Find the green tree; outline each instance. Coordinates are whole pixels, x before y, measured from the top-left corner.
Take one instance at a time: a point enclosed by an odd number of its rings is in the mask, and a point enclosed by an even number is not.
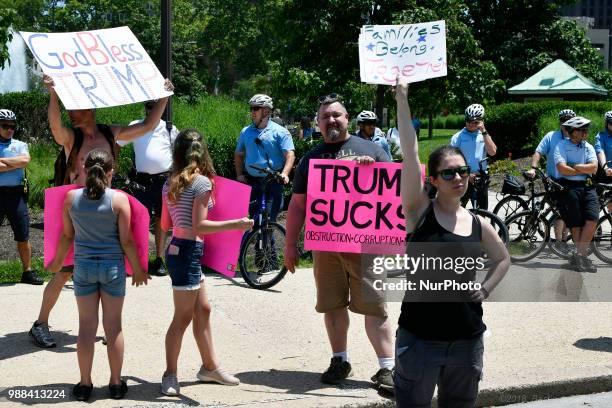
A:
[[[4,8],[0,7],[0,69],[4,68],[6,63],[10,64],[9,45],[12,40],[13,36],[10,30],[13,23],[14,18],[16,14],[15,10],[10,8]]]
[[[609,86],[609,73],[602,71],[603,58],[591,45],[585,35],[585,31],[572,21],[561,20],[559,14],[560,6],[576,2],[572,0],[517,0],[509,1],[487,0],[466,0],[469,12],[462,14],[462,20],[471,26],[474,36],[480,43],[484,52],[484,57],[494,62],[498,69],[500,78],[510,87],[521,82],[551,62],[559,58],[563,60],[600,84]]]
[[[145,1],[137,0],[89,0],[85,2],[74,0],[0,0],[0,8],[11,6],[18,12],[13,26],[19,31],[66,32],[101,29],[128,25],[154,61],[159,67],[160,55],[160,3],[156,0]],[[173,7],[173,78],[177,94],[190,98],[197,98],[204,88],[198,76],[198,66],[195,36],[203,26],[198,19],[197,6],[199,0],[173,0]]]
[[[448,64],[446,76],[412,84],[410,92],[412,101],[411,106],[417,113],[421,112],[427,115],[429,119],[429,138],[433,137],[433,115],[443,108],[460,111],[471,103],[479,103],[486,104],[494,101],[497,95],[504,91],[504,83],[497,78],[497,69],[491,61],[485,59],[479,43],[474,37],[469,26],[457,17],[466,13],[467,9],[463,1],[455,0],[450,0],[442,4],[434,0],[419,1],[413,0],[410,6],[395,15],[394,24],[415,23],[421,21],[445,20],[446,28],[446,40]]]

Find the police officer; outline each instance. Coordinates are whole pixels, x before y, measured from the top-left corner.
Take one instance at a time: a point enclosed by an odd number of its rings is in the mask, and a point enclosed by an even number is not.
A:
[[[570,109],[564,109],[558,112],[559,124],[558,130],[548,132],[542,139],[538,145],[535,152],[532,157],[531,166],[533,168],[526,172],[527,176],[531,178],[535,177],[535,168],[537,168],[542,156],[546,157],[546,175],[555,181],[559,181],[560,175],[558,171],[553,157],[555,149],[558,143],[567,138],[567,131],[563,128],[562,124],[576,116],[575,112]],[[560,250],[565,250],[566,243],[564,238],[565,224],[562,219],[557,219],[554,226],[555,240],[555,245],[560,246]],[[552,197],[557,201],[558,195]]]
[[[24,189],[24,170],[30,161],[27,143],[13,139],[16,126],[16,115],[8,109],[0,109],[0,194],[2,198],[0,202],[0,218],[7,217],[13,232],[23,269],[21,283],[37,285],[42,285],[43,281],[31,267],[31,246],[29,242],[29,214]]]
[[[273,99],[266,94],[256,94],[249,101],[252,123],[241,130],[234,156],[235,168],[238,181],[252,185],[251,201],[259,198],[264,187],[264,181],[266,174],[252,167],[254,165],[280,172],[282,176],[282,183],[274,182],[268,185],[266,193],[268,200],[267,207],[269,211],[271,220],[275,221],[278,214],[282,208],[283,200],[283,186],[289,182],[289,175],[295,160],[294,145],[289,131],[271,120],[271,115],[273,108]]]
[[[376,114],[373,112],[364,110],[357,115],[357,122],[359,129],[356,134],[357,136],[375,143],[382,147],[387,154],[390,160],[392,160],[392,156],[389,144],[384,134],[376,125],[378,119]]]
[[[462,200],[462,204],[464,207],[471,197],[475,197],[479,207],[486,210],[488,207],[488,186],[486,186],[480,191],[476,191],[474,185],[474,181],[479,172],[479,164],[486,156],[495,156],[497,148],[490,135],[486,129],[484,123],[485,110],[483,106],[479,104],[472,104],[465,109],[465,127],[451,138],[450,145],[459,148],[466,159],[471,171],[468,189]],[[486,161],[483,165],[483,171],[487,169]]]
[[[596,268],[588,258],[588,247],[594,235],[599,212],[599,200],[595,189],[590,182],[590,177],[597,172],[597,158],[593,146],[586,142],[591,121],[581,116],[575,116],[562,124],[568,132],[569,139],[564,139],[557,144],[554,154],[554,161],[560,176],[560,182],[566,189],[561,196],[561,204],[560,208],[561,214],[566,224],[571,231],[576,247],[576,253],[572,255],[570,263],[576,271],[596,272]]]

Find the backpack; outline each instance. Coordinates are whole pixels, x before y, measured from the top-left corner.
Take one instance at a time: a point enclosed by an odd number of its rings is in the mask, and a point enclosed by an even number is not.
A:
[[[74,128],[74,143],[71,152],[66,159],[65,149],[63,146],[54,162],[54,175],[53,180],[49,180],[56,186],[66,185],[70,183],[69,176],[79,152],[82,146],[84,137],[80,128]],[[102,133],[109,144],[114,159],[116,159],[115,142],[114,136],[109,125],[97,124],[98,130]]]
[[[526,188],[521,179],[515,176],[508,174],[506,174],[502,187],[501,192],[502,194],[519,195],[524,195],[526,191]]]

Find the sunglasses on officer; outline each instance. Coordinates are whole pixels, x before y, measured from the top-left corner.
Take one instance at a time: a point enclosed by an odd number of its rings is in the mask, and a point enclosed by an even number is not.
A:
[[[16,129],[16,125],[14,124],[0,124],[0,127],[5,130],[14,130]]]
[[[461,178],[465,178],[469,176],[471,171],[470,166],[466,165],[453,168],[449,168],[438,171],[437,174],[444,180],[449,181],[454,179],[457,173]]]
[[[250,109],[251,112],[255,112],[260,110],[263,107],[259,106],[251,106]]]

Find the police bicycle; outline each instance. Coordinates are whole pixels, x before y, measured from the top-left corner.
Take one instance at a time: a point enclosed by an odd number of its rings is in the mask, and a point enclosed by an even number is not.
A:
[[[285,228],[278,223],[270,221],[270,214],[267,204],[266,188],[273,183],[282,183],[283,179],[281,173],[251,164],[250,167],[266,174],[264,179],[261,195],[249,203],[250,208],[256,207],[253,216],[255,223],[251,231],[245,233],[241,245],[238,263],[241,274],[247,284],[256,289],[266,289],[275,285],[283,279],[287,272],[284,262]]]

